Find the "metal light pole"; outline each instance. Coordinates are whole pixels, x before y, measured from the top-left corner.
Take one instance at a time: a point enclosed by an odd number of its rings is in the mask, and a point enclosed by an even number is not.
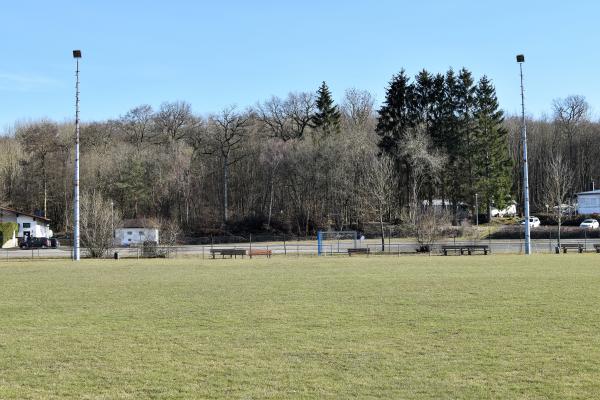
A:
[[[80,50],[73,50],[73,56],[76,61],[76,116],[75,123],[76,127],[75,158],[74,187],[74,217],[73,250],[73,261],[80,261],[80,218],[79,195],[79,137],[80,133],[79,104],[79,60],[82,55]]]
[[[528,168],[527,155],[527,142],[525,118],[524,95],[523,76],[522,65],[525,61],[524,55],[520,54],[515,57],[519,64],[520,70],[522,110],[522,121],[521,132],[523,148],[523,187],[525,223],[525,254],[527,255],[531,254],[530,222],[529,197]]]

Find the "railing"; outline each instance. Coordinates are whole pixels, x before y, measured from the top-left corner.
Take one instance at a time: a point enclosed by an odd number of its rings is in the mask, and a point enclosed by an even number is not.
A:
[[[135,259],[142,258],[172,258],[191,257],[205,259],[211,258],[210,248],[219,248],[245,249],[249,255],[250,250],[270,250],[273,256],[306,257],[316,257],[318,252],[317,241],[302,241],[268,242],[248,242],[242,243],[171,246],[157,246],[150,252],[141,247],[115,248],[108,253],[106,258],[114,258],[114,254],[118,253],[119,258]],[[434,255],[441,254],[441,246],[454,244],[459,245],[475,244],[486,245],[490,247],[492,254],[505,253],[520,254],[524,253],[524,244],[522,240],[454,240],[451,239],[437,242],[430,246],[428,254]],[[35,259],[70,259],[72,255],[72,249],[66,246],[58,249],[0,249],[0,262],[7,261]],[[386,241],[383,251],[380,240],[371,239],[363,241],[358,241],[356,246],[362,248],[369,248],[371,255],[390,255],[399,256],[413,254],[419,254],[416,249],[420,247],[416,242],[396,240]],[[326,257],[343,255],[347,256],[349,248],[355,248],[352,241],[334,241],[323,243],[322,256]],[[557,244],[556,240],[538,239],[532,241],[532,249],[534,253],[554,253]],[[583,239],[562,239],[560,244],[577,243],[582,243],[586,252],[595,252],[594,244],[600,245],[600,239],[581,238]],[[82,257],[88,257],[87,252],[82,248]]]

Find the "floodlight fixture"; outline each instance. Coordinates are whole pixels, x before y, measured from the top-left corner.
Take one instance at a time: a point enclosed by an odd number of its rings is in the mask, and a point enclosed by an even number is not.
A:
[[[516,56],[516,59],[518,63],[526,62],[525,61],[525,59],[523,54],[520,54]]]
[[[81,58],[82,56],[81,50],[73,50],[73,57],[76,58]]]

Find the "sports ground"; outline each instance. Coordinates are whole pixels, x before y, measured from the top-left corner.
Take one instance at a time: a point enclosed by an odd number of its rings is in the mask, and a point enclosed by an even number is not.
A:
[[[16,261],[0,263],[0,399],[54,399],[73,398],[108,399],[169,398],[293,399],[340,398],[480,399],[495,398],[553,399],[597,398],[600,390],[600,256],[593,254],[562,255],[443,257],[436,256],[299,258],[278,256],[271,259],[203,260],[199,259],[92,261]]]

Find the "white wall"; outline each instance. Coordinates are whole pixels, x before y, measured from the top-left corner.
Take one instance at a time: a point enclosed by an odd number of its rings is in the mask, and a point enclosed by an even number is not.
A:
[[[52,236],[52,232],[49,227],[45,222],[36,220],[32,217],[29,216],[19,215],[16,222],[19,224],[19,228],[18,237],[24,237],[25,233],[29,232],[31,237],[48,237],[48,238]],[[29,224],[29,226],[25,228],[24,224]]]
[[[159,242],[159,236],[158,229],[144,228],[116,228],[115,231],[115,237],[117,244],[125,246],[133,244],[140,244],[146,241],[152,241]]]
[[[577,212],[580,214],[600,214],[600,194],[590,194],[588,195],[579,195],[578,198]]]

